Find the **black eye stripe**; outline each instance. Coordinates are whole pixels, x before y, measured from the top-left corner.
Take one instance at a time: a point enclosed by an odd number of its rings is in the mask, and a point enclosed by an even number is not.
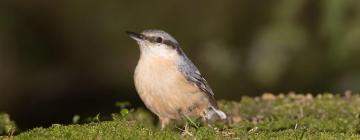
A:
[[[151,42],[163,43],[163,38],[159,37],[146,37],[146,41],[147,40]]]
[[[165,40],[164,39],[163,44],[165,44],[173,48],[176,48],[177,46],[177,44],[169,40]]]
[[[178,45],[178,44],[169,40],[166,40],[160,37],[146,37],[146,41],[147,40],[151,42],[155,42],[165,44],[169,46],[174,49],[177,49]]]
[[[179,46],[179,44],[175,42],[168,40],[162,39],[161,37],[162,41],[161,43],[166,45],[173,49],[175,49],[178,53],[178,54],[182,55],[183,53]],[[156,41],[157,37],[145,37],[145,39],[151,42],[158,42]]]

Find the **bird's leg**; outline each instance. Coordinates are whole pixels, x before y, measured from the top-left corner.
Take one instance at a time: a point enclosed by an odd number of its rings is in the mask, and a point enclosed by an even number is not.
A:
[[[211,128],[213,127],[209,124],[211,123],[208,123],[209,119],[208,120],[207,113],[209,113],[205,111],[203,112],[202,112],[200,116],[203,123],[207,124],[209,128],[210,126]]]
[[[207,122],[207,112],[202,112],[200,116],[202,121],[205,122]]]
[[[168,123],[169,125],[170,119],[169,118],[163,117],[159,117],[160,125],[161,125],[161,129],[164,129],[165,128]]]

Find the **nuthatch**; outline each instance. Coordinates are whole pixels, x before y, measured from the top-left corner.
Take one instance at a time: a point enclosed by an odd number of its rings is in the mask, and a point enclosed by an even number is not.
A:
[[[219,109],[212,90],[195,65],[188,58],[180,47],[179,44],[172,36],[165,32],[160,30],[146,30],[141,33],[126,32],[132,39],[136,40],[140,48],[140,58],[136,67],[134,75],[135,87],[140,97],[148,109],[159,117],[161,128],[163,128],[168,124],[171,119],[178,119],[185,116],[198,118],[200,117],[205,120],[212,119],[215,115],[221,119],[226,119],[226,114]]]

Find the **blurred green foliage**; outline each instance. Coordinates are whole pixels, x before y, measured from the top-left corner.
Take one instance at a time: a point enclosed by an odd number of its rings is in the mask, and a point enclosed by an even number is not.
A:
[[[5,113],[1,113],[0,111],[0,136],[3,135],[10,135],[14,134],[16,130],[16,126],[15,122],[11,120],[9,115]]]

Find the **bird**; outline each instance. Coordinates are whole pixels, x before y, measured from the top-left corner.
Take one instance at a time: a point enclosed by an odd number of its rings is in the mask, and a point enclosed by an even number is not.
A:
[[[136,90],[141,99],[147,108],[156,115],[159,119],[161,129],[163,129],[169,124],[171,120],[178,120],[185,117],[200,118],[206,121],[215,118],[223,120],[227,118],[226,114],[220,110],[214,97],[214,93],[207,82],[198,69],[186,55],[175,38],[164,31],[156,29],[148,29],[139,33],[127,31],[128,36],[136,41],[140,49],[140,57],[136,66],[134,74],[134,82]]]

